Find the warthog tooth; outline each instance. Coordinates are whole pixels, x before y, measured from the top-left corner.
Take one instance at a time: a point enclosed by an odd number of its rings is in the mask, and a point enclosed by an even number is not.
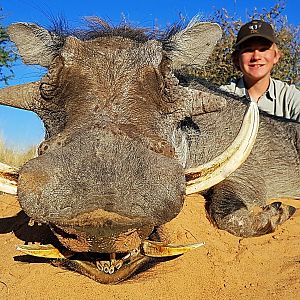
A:
[[[16,250],[20,251],[25,254],[27,254],[33,256],[47,258],[57,259],[58,258],[66,258],[59,250],[52,245],[51,244],[43,245],[32,244],[30,245],[21,245],[17,246]]]
[[[34,226],[35,221],[32,219],[31,218],[28,222],[28,226],[32,227],[33,226]]]
[[[198,243],[183,245],[165,244],[160,242],[156,242],[147,240],[148,241],[144,241],[142,245],[143,253],[145,256],[154,257],[164,257],[175,256],[183,254],[193,249],[203,246],[206,243]]]
[[[131,259],[132,258],[138,256],[140,254],[140,250],[138,249],[134,249],[132,250],[123,257],[120,259],[124,262]]]
[[[121,260],[117,261],[117,262],[115,266],[116,269],[118,270],[122,267],[123,263],[123,262],[124,261]]]
[[[116,257],[116,253],[110,253],[110,260],[108,261],[104,261],[98,260],[96,261],[96,265],[98,270],[107,274],[113,274],[123,266],[125,262],[129,261],[129,262],[133,260],[137,257],[140,252],[140,250],[138,249],[134,249],[123,257],[123,258],[117,260]]]
[[[131,254],[132,253],[129,253],[125,255],[122,259],[124,261],[128,260],[130,258]]]
[[[113,258],[111,261],[96,261],[96,265],[98,269],[99,270],[107,274],[113,274],[115,272],[115,268],[117,269],[119,268],[116,268],[117,264],[120,262]],[[113,257],[115,257],[115,254],[110,255]],[[121,267],[120,265],[119,269]],[[122,266],[122,263],[121,264]]]
[[[102,262],[100,261],[96,261],[96,265],[98,269],[98,270],[103,271],[103,267],[104,269]]]

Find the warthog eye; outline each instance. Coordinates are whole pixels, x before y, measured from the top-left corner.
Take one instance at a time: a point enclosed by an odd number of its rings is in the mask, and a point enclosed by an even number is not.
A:
[[[42,82],[39,87],[40,93],[43,99],[46,100],[50,100],[55,96],[57,92],[56,91],[56,85],[44,82]]]

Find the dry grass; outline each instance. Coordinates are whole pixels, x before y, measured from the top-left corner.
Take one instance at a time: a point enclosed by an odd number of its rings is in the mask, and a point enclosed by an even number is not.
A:
[[[18,167],[22,166],[25,162],[32,158],[36,156],[36,146],[33,146],[25,150],[15,149],[8,148],[0,137],[0,162],[2,162],[7,164],[11,166]]]

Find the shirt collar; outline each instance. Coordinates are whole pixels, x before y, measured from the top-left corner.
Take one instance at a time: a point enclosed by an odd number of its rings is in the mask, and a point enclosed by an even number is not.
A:
[[[239,78],[236,84],[236,93],[240,95],[247,95],[248,97],[248,93],[244,83],[243,77]]]
[[[268,89],[265,93],[264,95],[270,100],[273,101],[275,100],[275,83],[273,78],[271,76],[270,81],[270,83]],[[244,80],[242,76],[238,81],[237,83],[237,87],[243,92],[243,94],[248,96],[249,97],[247,90],[245,87]]]
[[[269,87],[267,91],[267,96],[268,96],[270,100],[274,101],[275,99],[275,84],[274,79],[270,78],[270,82]]]

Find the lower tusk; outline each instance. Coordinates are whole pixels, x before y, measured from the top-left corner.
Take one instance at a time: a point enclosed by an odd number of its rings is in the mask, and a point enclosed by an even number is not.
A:
[[[236,170],[246,160],[250,153],[255,142],[255,141],[259,126],[259,110],[256,102],[250,102],[249,108],[245,116],[239,133],[232,144],[228,147],[226,151],[208,163],[195,168],[191,168],[185,171],[187,183],[186,192],[187,195],[205,190],[215,185],[223,180]]]
[[[51,244],[43,245],[37,245],[33,244],[31,245],[21,245],[17,246],[16,250],[20,251],[25,254],[38,257],[54,259],[62,258],[66,258],[66,256],[62,254],[59,250],[52,245]]]
[[[160,242],[156,242],[147,240],[143,242],[142,246],[143,252],[144,255],[150,257],[167,257],[180,255],[197,248],[202,246],[206,243],[199,243],[183,245],[175,245],[171,244],[167,245]]]
[[[18,173],[17,169],[14,168],[2,163],[0,163],[0,192],[2,192],[15,195],[17,194],[17,187]]]

